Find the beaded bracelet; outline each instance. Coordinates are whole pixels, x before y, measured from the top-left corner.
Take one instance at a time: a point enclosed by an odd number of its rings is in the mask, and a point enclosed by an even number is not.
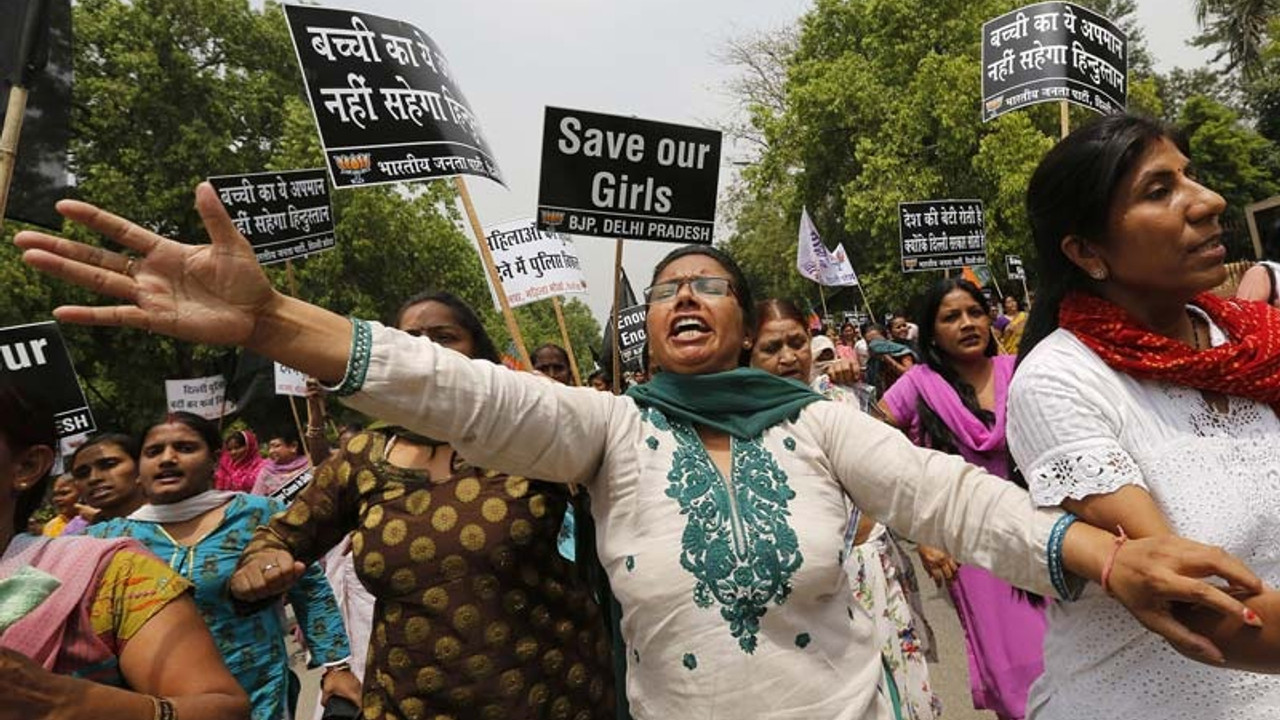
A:
[[[1056,521],[1051,531],[1047,546],[1047,560],[1051,582],[1056,592],[1061,599],[1070,601],[1078,599],[1083,590],[1083,584],[1069,582],[1063,562],[1063,552],[1062,548],[1067,530],[1078,518],[1070,513],[1066,513]]]
[[[349,358],[343,378],[339,385],[329,390],[333,394],[340,397],[348,396],[357,392],[362,388],[367,376],[371,358],[372,346],[372,329],[369,323],[361,319],[352,317],[352,340]]]

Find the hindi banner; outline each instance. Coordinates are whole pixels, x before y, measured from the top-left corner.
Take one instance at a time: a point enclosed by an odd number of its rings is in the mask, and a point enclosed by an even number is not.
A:
[[[981,200],[931,200],[927,201],[899,203],[899,216],[902,271],[909,272],[956,269],[966,266],[983,266],[987,265],[984,211]]]
[[[279,395],[299,397],[306,397],[307,393],[306,381],[307,377],[304,373],[276,362],[274,366],[274,374],[275,394]]]
[[[669,242],[708,244],[712,243],[720,161],[721,132],[706,129],[548,106],[545,113],[538,206],[538,228],[552,232]]]
[[[236,405],[225,398],[227,382],[222,374],[206,377],[165,381],[166,402],[170,412],[188,412],[210,420],[216,420],[237,410]]]
[[[625,308],[619,313],[619,340],[621,365],[626,372],[644,372],[643,353],[647,341],[646,318],[647,305],[637,305]]]
[[[26,397],[39,400],[53,411],[57,435],[62,438],[94,432],[97,428],[66,346],[57,324],[51,321],[10,327],[0,329],[0,372]]]
[[[324,168],[209,177],[209,179],[237,228],[252,244],[260,264],[265,265],[304,258],[334,248],[336,244],[331,203]]]
[[[302,5],[284,4],[291,35],[335,187],[383,184],[468,174],[504,182],[477,119],[438,46],[424,31],[409,23],[366,13]]]
[[[1127,75],[1128,63],[1127,34],[1107,18],[1089,9],[1067,2],[1043,2],[1026,6],[984,23],[982,37],[982,115],[984,122],[1016,109],[1039,103],[1064,100],[1106,114],[1123,113],[1127,104]]]
[[[587,286],[579,258],[569,238],[559,234],[541,231],[532,217],[498,224],[485,228],[485,237],[509,305],[514,308],[547,298],[569,294],[586,294]],[[489,287],[497,309],[501,309],[497,297],[498,288]]]
[[[1010,254],[1005,256],[1007,275],[1008,279],[1026,280],[1025,270],[1022,260],[1019,256]]]

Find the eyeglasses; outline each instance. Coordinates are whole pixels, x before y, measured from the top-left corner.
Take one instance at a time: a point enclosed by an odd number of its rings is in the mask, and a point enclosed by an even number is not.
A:
[[[711,276],[680,277],[670,281],[654,284],[644,290],[644,297],[648,303],[672,301],[678,293],[681,286],[687,283],[694,294],[699,296],[719,298],[726,297],[733,292],[733,285],[730,279]]]

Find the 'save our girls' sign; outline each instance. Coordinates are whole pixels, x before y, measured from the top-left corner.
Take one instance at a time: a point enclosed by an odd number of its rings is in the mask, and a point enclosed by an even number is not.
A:
[[[707,129],[549,106],[545,113],[537,220],[539,229],[573,234],[673,242],[710,244],[712,240],[721,151],[721,133]]]
[[[26,397],[43,403],[53,412],[57,434],[61,439],[96,431],[96,425],[65,344],[56,323],[50,321],[9,327],[0,329],[0,374]]]

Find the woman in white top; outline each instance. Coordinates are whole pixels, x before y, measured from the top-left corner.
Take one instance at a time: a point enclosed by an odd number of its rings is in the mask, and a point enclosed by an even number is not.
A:
[[[648,291],[647,329],[653,360],[662,372],[624,398],[571,387],[462,357],[423,338],[342,316],[275,292],[209,184],[200,184],[195,199],[214,244],[199,247],[166,240],[87,204],[63,200],[60,212],[140,254],[134,258],[31,231],[15,238],[27,262],[47,272],[128,302],[120,307],[62,307],[55,312],[62,321],[139,327],[198,342],[244,345],[314,377],[340,382],[334,390],[358,410],[453,444],[461,454],[488,467],[588,486],[598,530],[598,553],[622,608],[628,695],[635,718],[888,718],[888,703],[876,693],[881,664],[871,621],[853,610],[848,578],[841,567],[842,531],[855,504],[906,536],[934,545],[1032,591],[1061,597],[1072,594],[1069,573],[1099,581],[1114,537],[1055,510],[1034,510],[1023,490],[948,455],[915,448],[898,432],[841,403],[823,402],[808,388],[741,366],[752,343],[750,290],[732,260],[708,247],[679,248],[660,264]],[[1234,558],[1187,540],[1132,541],[1116,560],[1111,586],[1145,622],[1195,650],[1196,644],[1178,636],[1166,606],[1171,598],[1199,601],[1238,615],[1244,606],[1195,577],[1219,574],[1256,590],[1261,584]]]
[[[1243,560],[1270,585],[1280,584],[1280,419],[1280,314],[1262,305],[1220,300],[1208,292],[1225,277],[1219,220],[1226,203],[1188,174],[1187,145],[1176,132],[1156,122],[1131,116],[1113,116],[1076,131],[1052,150],[1031,178],[1028,204],[1043,280],[1022,347],[1023,356],[1010,391],[1008,441],[1036,503],[1045,507],[1061,506],[1100,527],[1122,528],[1130,539],[1181,535],[1216,545]],[[1280,677],[1214,667],[1184,658],[1147,631],[1100,587],[1090,587],[1078,603],[1051,605],[1044,674],[1033,688],[1028,708],[1037,720],[1113,717],[1160,720],[1273,719],[1280,713]],[[1252,609],[1239,618],[1189,618],[1193,628],[1220,641],[1232,666],[1275,666],[1274,624],[1280,623],[1280,597],[1269,591],[1245,601]],[[1268,631],[1253,629],[1259,615],[1268,622]]]

